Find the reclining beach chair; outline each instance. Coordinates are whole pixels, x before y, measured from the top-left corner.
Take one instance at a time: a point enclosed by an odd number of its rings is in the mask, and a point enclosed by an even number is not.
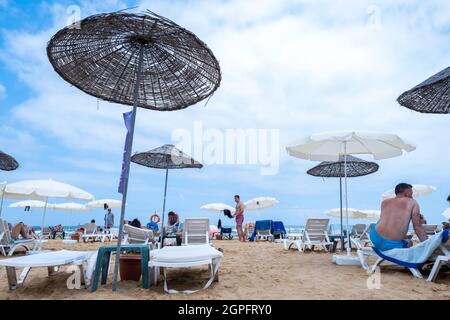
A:
[[[270,220],[259,220],[261,221],[256,221],[255,225],[254,236],[254,241],[261,240],[273,241],[274,237],[272,233],[272,221]]]
[[[51,239],[52,237],[52,232],[51,228],[47,227],[45,227],[41,230],[40,237],[42,239]]]
[[[379,257],[375,264],[368,270],[371,273],[375,272],[376,268],[379,267],[382,262],[387,261],[409,269],[415,278],[423,278],[420,270],[438,248],[442,247],[442,243],[446,243],[448,240],[448,233],[450,230],[445,230],[431,236],[427,240],[408,248],[403,248],[387,250],[382,252],[376,248],[372,248],[376,255]],[[445,260],[441,258],[440,260]]]
[[[204,244],[210,244],[210,239],[209,235],[210,231],[210,225],[209,218],[186,218],[184,224],[183,223],[182,242],[183,245]]]
[[[232,240],[233,236],[232,235],[232,228],[225,228],[223,226],[220,230],[221,238],[223,240]]]
[[[82,251],[71,251],[62,250],[56,251],[40,252],[24,256],[0,260],[0,266],[5,266],[7,275],[9,289],[14,290],[23,285],[28,275],[32,268],[48,268],[48,275],[51,276],[58,272],[59,267],[67,265],[77,266],[79,273],[75,272],[75,276],[80,276],[79,283],[83,283],[87,286],[92,275],[96,257],[96,252]],[[24,268],[18,279],[16,269],[19,268]],[[72,275],[68,280],[67,285],[70,286],[70,285]]]
[[[357,249],[361,247],[363,248],[367,246],[367,245],[371,243],[369,236],[371,226],[375,224],[369,224],[368,226],[365,224],[357,224],[355,225],[354,225],[350,236],[351,242],[355,245]],[[345,240],[347,240],[346,237]]]
[[[284,224],[282,221],[272,221],[272,228],[271,228],[274,239],[285,239],[287,233],[285,229]]]
[[[87,223],[84,227],[85,230],[83,236],[81,237],[84,242],[89,242],[87,241],[92,240],[94,242],[98,240],[102,242],[106,242],[104,241],[107,240],[112,241],[114,236],[111,234],[99,233],[97,230],[97,225],[94,223]]]
[[[0,253],[5,256],[12,256],[18,248],[22,248],[26,251],[36,251],[40,250],[43,242],[37,239],[33,239],[13,240],[9,229],[8,224],[4,219],[0,219]]]
[[[439,249],[442,251],[443,255],[438,255],[436,258],[428,278],[427,279],[428,282],[433,282],[435,281],[440,270],[442,265],[449,262],[450,260],[450,251],[448,247],[448,244],[447,246],[443,245],[441,245]]]
[[[303,231],[299,240],[284,239],[284,249],[288,250],[295,245],[299,251],[303,252],[306,249],[314,250],[315,245],[316,246],[326,251],[329,251],[329,249],[333,244],[328,237],[329,219],[317,219],[308,219],[304,230]]]
[[[436,234],[439,230],[437,225],[435,224],[423,224],[422,226],[424,229],[427,235],[430,236]]]
[[[150,273],[150,285],[156,285],[159,279],[160,269],[163,268],[164,286],[165,293],[194,293],[200,290],[189,290],[179,291],[168,288],[167,277],[167,269],[172,268],[188,268],[206,265],[209,267],[210,275],[209,279],[202,289],[208,288],[214,281],[218,281],[218,275],[223,254],[223,253],[208,244],[200,244],[196,245],[170,246],[157,250],[150,251],[150,259],[149,263]]]
[[[129,225],[124,225],[124,230],[125,236],[123,242],[125,244],[145,244],[150,246],[152,250],[155,243],[155,239],[153,235],[153,230],[139,228]]]

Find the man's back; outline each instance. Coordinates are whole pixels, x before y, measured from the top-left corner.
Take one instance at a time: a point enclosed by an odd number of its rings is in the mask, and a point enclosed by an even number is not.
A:
[[[414,208],[418,207],[417,203],[414,199],[406,197],[398,197],[391,199],[387,199],[382,202],[380,220],[376,228],[377,233],[384,238],[390,240],[402,240],[406,238],[407,233],[410,221],[411,221]]]

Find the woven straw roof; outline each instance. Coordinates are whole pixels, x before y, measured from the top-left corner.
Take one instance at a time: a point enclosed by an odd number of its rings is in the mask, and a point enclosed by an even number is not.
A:
[[[397,100],[401,105],[410,109],[423,113],[429,113],[446,114],[450,113],[450,67],[449,67],[434,75],[410,90],[407,91],[401,95]]]
[[[167,19],[149,11],[143,14],[135,14],[119,12],[95,15],[82,20],[78,29],[75,25],[64,28],[54,35],[48,44],[47,51],[48,57],[56,72],[67,81],[84,92],[103,100],[133,106],[134,91],[141,48],[143,48],[143,62],[139,92],[138,107],[161,111],[171,111],[186,108],[212,95],[221,83],[221,74],[219,64],[212,52],[196,35]]]
[[[131,157],[131,161],[137,164],[152,168],[163,169],[173,169],[196,168],[202,168],[203,165],[172,145],[165,145],[146,152],[141,153],[137,153]]]
[[[17,169],[19,165],[17,161],[11,156],[7,154],[0,151],[0,170],[8,171],[12,171]]]
[[[345,177],[345,169],[344,156],[340,156],[340,160],[336,162],[323,162],[307,171],[309,175],[320,177]],[[379,168],[378,164],[373,162],[366,161],[362,159],[349,155],[347,155],[347,177],[355,177],[367,175],[376,172]]]

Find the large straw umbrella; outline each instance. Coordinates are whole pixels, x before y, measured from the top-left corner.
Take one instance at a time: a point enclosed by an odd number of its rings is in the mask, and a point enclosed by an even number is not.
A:
[[[348,174],[347,161],[347,155],[356,154],[367,154],[372,155],[374,159],[378,160],[390,158],[402,155],[404,151],[409,152],[415,150],[415,146],[405,141],[395,134],[355,131],[341,131],[337,132],[327,132],[311,135],[286,148],[289,155],[303,159],[317,161],[339,161],[341,156],[344,156],[344,184],[346,216],[348,217],[348,212],[347,179]],[[350,243],[349,233],[347,231],[348,243]],[[347,249],[348,256],[350,253],[350,245]],[[348,228],[348,218],[347,219],[347,230]]]
[[[11,156],[1,151],[0,152],[0,170],[7,171],[12,171],[17,169],[19,165],[17,161]]]
[[[45,221],[46,211],[49,206],[48,202],[49,198],[54,198],[75,199],[88,201],[94,199],[93,195],[81,189],[71,185],[49,179],[50,180],[29,180],[8,184],[5,186],[2,196],[9,198],[17,198],[42,199],[46,200],[42,219],[41,228],[43,229]]]
[[[449,67],[441,71],[409,90],[400,95],[397,100],[399,104],[410,109],[423,113],[427,113],[446,114],[450,113],[450,67]]]
[[[161,111],[172,111],[186,108],[211,96],[220,85],[221,77],[219,64],[212,52],[197,36],[168,19],[148,11],[144,14],[134,14],[119,12],[91,16],[76,24],[80,27],[70,26],[60,31],[51,39],[47,49],[49,59],[57,73],[64,79],[81,90],[95,97],[112,102],[133,106],[133,111],[124,115],[128,131],[125,148],[119,192],[123,194],[117,251],[120,252],[128,184],[129,171],[137,107]],[[119,259],[116,259],[114,271],[113,290],[117,289],[117,280]]]
[[[307,171],[307,174],[318,177],[330,177],[339,178],[340,194],[340,213],[341,249],[344,250],[343,218],[342,205],[342,178],[346,175],[349,177],[358,177],[368,175],[378,171],[379,167],[377,163],[364,160],[353,156],[348,155],[345,157],[341,155],[339,161],[331,162],[327,161],[323,162]],[[347,165],[347,172],[345,172],[345,162]]]
[[[203,165],[172,145],[168,144],[146,152],[141,153],[137,153],[131,157],[131,161],[137,164],[151,168],[160,169],[165,169],[165,182],[163,204],[161,224],[162,228],[164,232],[164,225],[165,211],[168,178],[169,169],[202,168]],[[163,243],[164,233],[162,231],[161,242],[161,246]]]

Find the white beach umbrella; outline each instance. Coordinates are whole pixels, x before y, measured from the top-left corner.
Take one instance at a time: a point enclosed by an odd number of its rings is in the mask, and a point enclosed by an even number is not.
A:
[[[52,209],[63,211],[71,211],[69,212],[78,211],[82,211],[87,212],[91,210],[88,206],[82,204],[70,202],[71,203],[64,203],[54,204],[50,205]]]
[[[232,207],[232,206],[222,203],[209,203],[211,204],[207,204],[200,207],[200,209],[205,210],[217,212],[222,212],[226,209],[233,213],[235,212],[235,208]]]
[[[448,209],[443,212],[442,213],[442,214],[445,218],[450,219],[450,208]]]
[[[381,211],[379,210],[375,210],[369,209],[371,210],[362,210],[360,211],[363,215],[365,219],[374,220],[378,220],[380,219]]]
[[[10,208],[28,208],[26,207],[35,208],[40,208],[42,209],[46,207],[46,202],[38,200],[25,200],[27,201],[22,201],[13,203],[8,206]],[[48,205],[49,207],[52,205]]]
[[[414,184],[413,187],[413,197],[422,196],[428,195],[436,191],[437,189],[436,187],[428,185]],[[397,195],[395,195],[395,191],[396,190],[392,189],[383,193],[382,196],[383,200],[386,199],[393,198]]]
[[[101,199],[99,200],[95,200],[88,203],[87,206],[91,207],[92,208],[104,208],[104,205],[107,204],[109,208],[120,208],[122,204],[122,201],[113,199]]]
[[[348,217],[351,219],[360,219],[364,218],[364,216],[362,212],[360,210],[352,208],[348,208]],[[333,217],[340,218],[341,214],[341,209],[339,208],[334,208],[327,211],[326,212],[327,215]]]
[[[404,151],[410,152],[416,149],[414,145],[405,141],[395,134],[391,134],[359,131],[341,131],[337,132],[327,132],[311,135],[286,148],[289,155],[306,160],[323,161],[338,161],[342,155],[345,161],[344,165],[345,169],[345,173],[347,173],[347,155],[362,154],[372,155],[374,159],[378,160],[401,156]],[[346,224],[348,229],[348,205],[347,182],[347,174],[345,174],[345,189]],[[346,252],[351,255],[349,246]],[[349,232],[348,235],[348,242],[350,243]]]
[[[244,203],[246,211],[247,210],[259,210],[266,209],[270,208],[279,203],[279,202],[276,198],[270,197],[259,197],[249,200]]]
[[[48,198],[60,198],[84,200],[89,201],[94,199],[93,195],[81,189],[71,185],[49,179],[50,180],[28,180],[15,183],[7,184],[2,193],[2,197],[18,197],[36,199],[36,198],[40,199],[44,198],[46,205],[44,208],[41,227],[43,228],[44,226],[46,210],[49,207],[48,202]]]

